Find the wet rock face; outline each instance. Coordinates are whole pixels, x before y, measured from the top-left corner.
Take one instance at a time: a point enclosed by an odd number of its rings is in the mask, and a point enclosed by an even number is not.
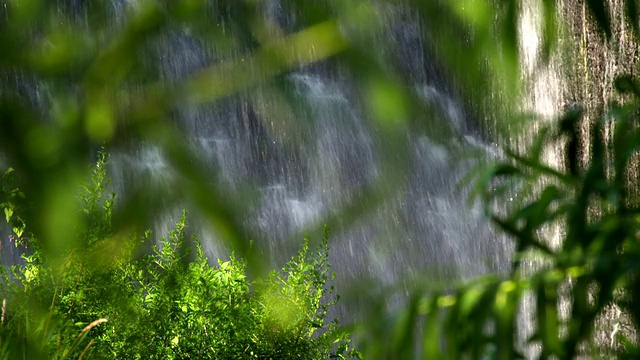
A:
[[[618,98],[613,87],[613,81],[615,76],[627,73],[635,73],[637,68],[639,51],[638,44],[634,39],[630,26],[625,20],[624,1],[613,1],[609,2],[612,36],[609,42],[605,41],[604,36],[599,30],[582,2],[575,0],[567,0],[562,3],[562,18],[565,23],[567,31],[567,40],[562,42],[561,50],[563,55],[563,68],[567,84],[563,88],[563,95],[566,104],[580,104],[586,107],[587,116],[583,119],[580,129],[583,140],[581,144],[583,165],[588,161],[590,154],[590,144],[587,143],[588,135],[591,130],[591,125],[602,114],[601,109],[607,101]]]
[[[602,108],[610,100],[625,101],[615,91],[613,84],[615,76],[626,74],[637,74],[640,49],[629,24],[625,20],[624,1],[609,1],[612,36],[609,42],[605,41],[604,37],[585,8],[582,2],[575,0],[567,0],[563,2],[563,19],[566,23],[568,39],[565,43],[568,49],[562,49],[568,53],[563,62],[566,80],[566,85],[563,89],[567,104],[579,104],[586,108],[586,115],[578,126],[582,139],[580,143],[581,155],[580,162],[583,166],[589,162],[591,144],[587,141],[593,125],[602,115]],[[606,351],[619,349],[621,345],[615,339],[617,334],[621,334],[629,338],[638,340],[638,330],[631,327],[630,315],[623,312],[616,306],[609,306],[596,320],[594,336],[603,353],[598,355],[606,357],[611,355]],[[640,158],[636,156],[630,161],[629,182],[637,184],[639,180],[637,176],[640,163]],[[604,134],[605,140],[613,133],[609,131]]]

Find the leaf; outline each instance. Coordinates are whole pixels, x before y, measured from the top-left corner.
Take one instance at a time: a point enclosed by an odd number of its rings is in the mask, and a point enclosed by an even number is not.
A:
[[[566,184],[572,184],[573,180],[570,176],[563,173],[557,170],[543,164],[528,157],[519,155],[512,151],[507,149],[505,152],[509,157],[521,164],[533,170],[541,175],[545,175],[550,176]]]
[[[612,36],[611,27],[611,23],[609,15],[609,8],[608,1],[604,0],[588,0],[587,3],[590,12],[594,17],[600,30],[604,33],[606,39],[610,40]]]
[[[632,94],[636,96],[640,96],[640,85],[637,80],[632,77],[631,75],[627,74],[622,74],[624,75],[619,75],[614,78],[614,86],[619,93],[624,94]]]
[[[544,126],[539,132],[529,150],[530,158],[539,163],[545,146],[548,145],[549,135],[551,128]]]
[[[508,1],[507,5],[506,14],[503,30],[503,36],[504,44],[502,50],[507,61],[506,63],[507,69],[511,70],[517,73],[520,65],[518,29],[519,19],[519,5],[517,1]]]
[[[463,292],[460,296],[460,316],[466,317],[470,314],[472,310],[480,300],[483,295],[484,288],[483,284],[477,284]]]
[[[9,208],[10,207],[5,207],[4,210],[6,221],[8,223],[9,223],[11,218],[13,215],[13,209]]]
[[[536,298],[538,330],[541,336],[543,351],[542,357],[546,358],[553,354],[558,355],[562,355],[562,350],[559,337],[559,332],[557,296],[557,289],[554,283],[541,282],[536,289]]]
[[[584,112],[584,108],[580,106],[574,106],[569,109],[563,113],[560,119],[559,118],[560,131],[564,133],[568,133],[573,136],[575,136],[576,126],[579,120],[581,119]]]
[[[549,215],[550,214],[549,210],[551,206],[564,197],[563,192],[559,190],[556,186],[550,185],[544,189],[542,193],[538,196],[538,200],[523,208],[516,212],[510,220],[514,224],[520,220],[525,219],[527,223],[526,225],[531,229],[536,229],[552,220]]]
[[[399,317],[396,321],[392,344],[395,348],[393,353],[402,358],[416,358],[416,356],[411,354],[414,349],[413,342],[415,338],[415,331],[418,308],[419,296],[411,296],[411,303],[406,310],[402,311]]]
[[[639,40],[640,38],[640,26],[638,22],[638,19],[640,15],[640,10],[638,5],[637,0],[625,0],[625,15],[634,33]]]
[[[515,175],[520,175],[521,173],[520,169],[514,166],[507,164],[501,164],[496,167],[493,171],[493,177],[498,177],[502,176],[511,177]]]
[[[24,228],[22,227],[13,227],[13,231],[19,239],[21,237],[24,231]]]
[[[555,0],[543,0],[544,23],[542,37],[542,47],[541,51],[542,59],[546,64],[549,60],[551,54],[557,42],[557,18],[556,16],[557,8]]]
[[[424,354],[424,358],[431,359],[437,359],[442,358],[441,345],[442,347],[441,321],[438,311],[437,302],[437,297],[435,297],[430,301],[428,302],[427,309],[429,312],[425,321],[425,325],[423,342]]]
[[[516,320],[519,307],[520,294],[519,285],[513,281],[509,280],[501,283],[498,288],[495,299],[496,335],[495,339],[499,354],[499,358],[506,359],[514,359],[516,352],[514,341],[515,337],[511,335],[516,331]]]

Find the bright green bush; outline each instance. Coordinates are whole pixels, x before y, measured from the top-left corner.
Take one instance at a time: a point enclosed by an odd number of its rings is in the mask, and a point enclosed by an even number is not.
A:
[[[112,233],[110,224],[113,195],[104,200],[102,195],[107,186],[106,155],[102,152],[88,187],[83,188],[80,198],[86,223],[80,229],[62,264],[49,262],[39,249],[37,239],[28,240],[34,253],[24,257],[26,265],[13,267],[13,277],[5,276],[3,289],[7,302],[7,318],[3,320],[1,348],[5,359],[44,357],[61,359],[81,357],[127,359],[321,359],[360,356],[349,346],[350,338],[337,327],[337,321],[326,322],[327,310],[337,299],[327,301],[334,289],[326,287],[329,272],[327,235],[317,251],[310,251],[307,238],[301,250],[280,272],[274,270],[266,280],[250,281],[245,274],[245,263],[232,254],[229,261],[218,260],[217,266],[211,266],[196,236],[187,241],[185,212],[175,227],[150,254],[141,255],[137,253],[150,239],[150,231],[139,237]],[[4,208],[13,206],[9,200]]]

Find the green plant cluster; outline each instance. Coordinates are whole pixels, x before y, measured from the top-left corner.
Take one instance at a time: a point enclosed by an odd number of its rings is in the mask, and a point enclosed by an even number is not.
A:
[[[88,186],[83,187],[80,198],[86,223],[80,227],[78,245],[68,249],[62,263],[51,262],[39,249],[37,239],[29,238],[33,253],[24,256],[25,266],[12,266],[12,277],[5,273],[2,289],[4,299],[0,341],[1,357],[8,359],[54,358],[168,359],[317,359],[359,357],[358,352],[351,348],[349,336],[337,326],[337,320],[326,322],[327,311],[338,299],[326,300],[334,290],[327,286],[329,275],[327,232],[318,251],[311,251],[307,237],[301,251],[280,271],[272,271],[265,280],[249,281],[245,272],[245,262],[232,255],[228,261],[219,260],[212,267],[196,236],[189,242],[186,232],[186,211],[167,237],[147,255],[138,253],[151,237],[150,231],[137,237],[112,232],[111,217],[114,195],[103,197],[107,185],[105,152],[101,154]],[[16,208],[9,200],[4,205],[5,209]]]

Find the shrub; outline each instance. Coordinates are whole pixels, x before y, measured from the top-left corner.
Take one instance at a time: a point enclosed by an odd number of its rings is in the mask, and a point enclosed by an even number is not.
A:
[[[358,357],[358,352],[350,348],[350,338],[337,327],[337,320],[326,323],[327,308],[338,300],[325,301],[334,289],[327,286],[329,270],[327,232],[320,247],[314,252],[310,251],[308,237],[299,253],[279,272],[273,271],[266,280],[249,281],[245,273],[245,262],[232,255],[228,261],[217,260],[217,266],[211,266],[197,238],[187,241],[185,211],[168,238],[162,238],[159,247],[153,246],[150,254],[133,259],[141,246],[148,243],[152,233],[147,232],[142,236],[124,235],[112,233],[110,221],[114,195],[104,198],[103,193],[108,184],[106,173],[106,155],[102,152],[88,186],[83,187],[80,198],[86,222],[78,231],[75,247],[66,250],[66,256],[62,262],[49,261],[38,248],[37,239],[30,238],[33,254],[23,256],[26,264],[12,267],[12,277],[5,273],[3,287],[7,302],[7,316],[2,325],[1,349],[5,358],[27,358],[42,357],[59,358],[80,357],[130,359],[287,359],[291,358],[316,359]]]

